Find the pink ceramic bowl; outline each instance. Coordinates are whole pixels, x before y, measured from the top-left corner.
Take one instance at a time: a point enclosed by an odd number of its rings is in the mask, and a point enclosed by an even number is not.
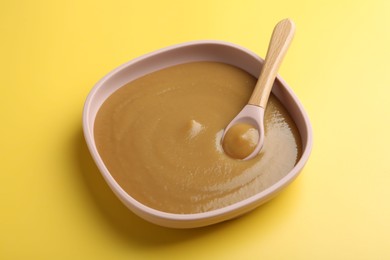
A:
[[[181,44],[162,49],[143,56],[128,62],[110,72],[96,84],[88,96],[83,110],[83,126],[85,138],[91,154],[108,185],[117,196],[129,209],[142,218],[153,223],[163,226],[177,228],[191,228],[209,225],[237,217],[254,209],[272,198],[297,177],[307,161],[312,147],[312,131],[308,117],[299,101],[290,88],[279,76],[277,78],[272,91],[287,109],[298,127],[301,136],[303,152],[301,157],[293,169],[283,178],[276,183],[259,193],[242,201],[226,207],[202,213],[190,214],[176,214],[164,212],[151,208],[139,202],[126,193],[111,175],[102,160],[97,150],[94,138],[94,123],[97,112],[104,101],[114,92],[125,84],[142,76],[161,69],[178,64],[196,61],[215,61],[230,64],[245,70],[254,76],[258,77],[263,60],[254,53],[242,47],[229,43],[218,41],[197,41]]]

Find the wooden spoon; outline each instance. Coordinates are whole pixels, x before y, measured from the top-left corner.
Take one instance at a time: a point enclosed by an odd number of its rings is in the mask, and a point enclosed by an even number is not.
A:
[[[292,20],[288,19],[284,19],[275,26],[269,45],[266,57],[259,77],[253,92],[246,106],[241,111],[228,125],[225,129],[222,138],[222,143],[224,144],[226,134],[231,128],[233,126],[237,124],[249,124],[256,128],[259,136],[257,144],[252,152],[242,160],[247,160],[256,156],[260,151],[264,143],[264,113],[272,87],[276,77],[278,70],[294,36],[295,26]]]

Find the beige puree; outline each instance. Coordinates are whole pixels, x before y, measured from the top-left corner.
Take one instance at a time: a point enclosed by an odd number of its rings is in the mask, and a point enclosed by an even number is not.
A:
[[[245,71],[226,64],[214,62],[194,62],[170,67],[147,75],[127,84],[115,92],[107,99],[98,112],[94,128],[94,134],[99,154],[113,177],[128,194],[145,205],[158,210],[174,213],[196,213],[208,211],[230,205],[256,194],[278,181],[293,168],[301,153],[301,142],[297,128],[285,109],[275,97],[271,94],[265,114],[265,141],[263,149],[256,158],[246,161],[234,159],[225,154],[221,145],[222,131],[246,103],[256,83],[256,79]]]
[[[257,129],[253,126],[249,124],[243,123],[237,123],[230,128],[225,135],[222,141],[222,145],[224,152],[233,158],[240,159],[244,159],[248,157],[255,149],[259,141],[259,133]]]

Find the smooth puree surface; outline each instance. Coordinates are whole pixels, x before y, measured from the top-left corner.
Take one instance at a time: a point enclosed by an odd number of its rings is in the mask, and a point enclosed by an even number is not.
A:
[[[104,102],[97,115],[94,127],[94,135],[98,151],[107,168],[119,185],[131,196],[145,205],[161,211],[175,213],[196,213],[208,211],[236,203],[260,192],[282,178],[293,168],[301,153],[301,142],[297,128],[285,109],[275,97],[271,95],[265,113],[265,140],[263,149],[255,158],[247,161],[234,159],[225,154],[221,145],[221,138],[223,130],[230,121],[243,107],[249,98],[256,82],[255,78],[243,70],[226,64],[214,62],[194,62],[175,66],[151,73],[127,84],[115,92]]]

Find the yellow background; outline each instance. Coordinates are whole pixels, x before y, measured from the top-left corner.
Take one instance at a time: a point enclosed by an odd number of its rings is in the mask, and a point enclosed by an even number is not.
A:
[[[0,3],[0,253],[0,259],[390,259],[390,152],[390,0],[357,1],[338,0],[318,1],[247,1],[243,0],[153,1],[114,0],[106,1],[4,1]],[[310,160],[298,179],[271,202],[238,219],[209,227],[189,230],[174,230],[149,224],[128,211],[109,190],[89,155],[82,135],[81,120],[84,100],[94,84],[108,72],[121,64],[148,52],[174,44],[192,40],[209,39],[229,41],[251,49],[263,57],[274,25],[287,16],[296,22],[297,31],[280,73],[297,94],[310,116],[314,132],[314,146]]]

